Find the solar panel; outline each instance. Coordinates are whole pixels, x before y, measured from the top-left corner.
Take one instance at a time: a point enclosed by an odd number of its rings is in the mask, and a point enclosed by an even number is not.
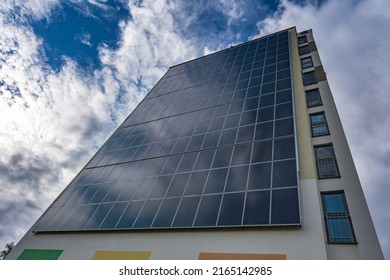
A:
[[[300,223],[294,125],[288,31],[262,38],[172,67],[168,71],[139,105],[109,139],[75,179],[52,205],[33,228],[35,232],[55,231],[122,230],[145,229],[204,228],[296,225]]]

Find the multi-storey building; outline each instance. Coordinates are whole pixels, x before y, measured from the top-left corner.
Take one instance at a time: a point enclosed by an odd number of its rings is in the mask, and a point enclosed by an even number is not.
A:
[[[257,259],[381,259],[383,256],[335,105],[311,30],[297,33],[295,28],[291,28],[205,56],[170,68],[157,84],[16,246],[7,258],[22,259]]]

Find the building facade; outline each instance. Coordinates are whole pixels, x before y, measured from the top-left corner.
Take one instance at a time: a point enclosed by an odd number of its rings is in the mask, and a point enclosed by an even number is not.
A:
[[[9,254],[8,259],[384,259],[358,177],[311,30],[297,33],[295,28],[291,28],[172,67],[168,71],[137,107]]]

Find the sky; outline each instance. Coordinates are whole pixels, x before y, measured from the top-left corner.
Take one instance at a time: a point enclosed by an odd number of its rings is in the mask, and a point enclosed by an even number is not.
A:
[[[148,92],[171,66],[248,40],[294,26],[300,31],[312,29],[316,42],[350,147],[385,257],[390,260],[390,212],[388,208],[390,189],[388,177],[390,169],[390,82],[390,1],[384,0],[229,0],[200,0],[196,1],[172,0],[4,0],[0,4],[0,250],[7,243],[19,240]]]

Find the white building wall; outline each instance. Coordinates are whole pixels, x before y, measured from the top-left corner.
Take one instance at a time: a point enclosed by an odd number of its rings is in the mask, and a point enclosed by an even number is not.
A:
[[[91,259],[97,250],[115,251],[142,251],[151,252],[150,259],[198,259],[200,253],[209,253],[276,254],[285,255],[287,259],[384,259],[382,254],[347,143],[327,81],[322,81],[315,85],[304,87],[302,81],[300,59],[297,46],[297,37],[295,28],[290,28],[292,59],[292,65],[296,122],[300,186],[301,227],[277,227],[242,229],[182,230],[157,230],[120,232],[35,234],[28,232],[6,259],[16,259],[26,249],[57,249],[64,250],[59,259]],[[321,192],[344,190],[358,244],[327,244],[326,232],[321,203]],[[317,180],[314,153],[314,145],[332,143],[335,151],[341,175],[341,178]],[[309,113],[325,111],[331,135],[311,138]],[[306,109],[305,90],[316,88],[320,88],[323,106]],[[304,56],[312,56],[314,66],[321,66],[320,58],[317,51]],[[313,40],[311,30],[306,34],[310,42]]]

